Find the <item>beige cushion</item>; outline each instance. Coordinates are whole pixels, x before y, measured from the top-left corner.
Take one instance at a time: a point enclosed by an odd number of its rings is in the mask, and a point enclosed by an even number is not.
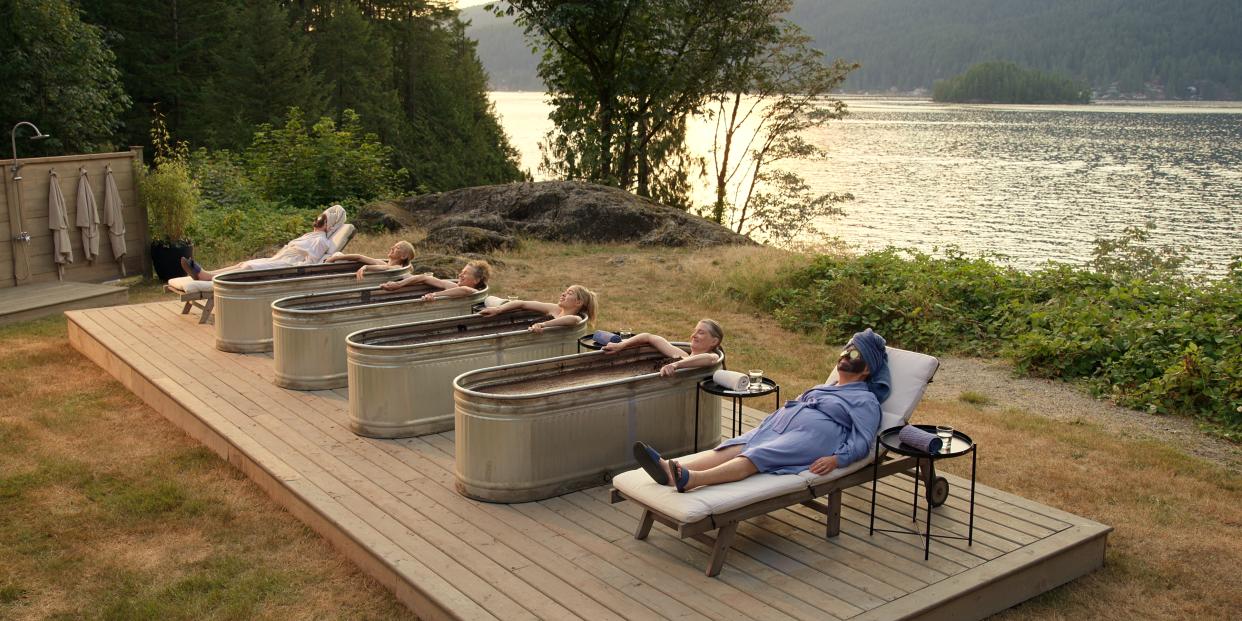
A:
[[[355,225],[344,223],[329,238],[333,245],[336,251],[340,251],[344,249],[352,239],[356,231]]]
[[[798,475],[757,474],[741,481],[722,485],[701,487],[681,494],[670,486],[658,485],[642,468],[618,474],[613,480],[613,486],[627,497],[681,522],[692,523],[711,516],[721,514],[766,499],[807,488],[807,483]]]
[[[212,292],[212,281],[197,280],[187,276],[182,277],[173,278],[168,281],[169,286],[184,293],[191,293]]]
[[[658,485],[641,469],[625,472],[614,478],[612,485],[627,497],[681,522],[690,523],[804,488],[838,479],[870,465],[875,455],[873,451],[858,461],[823,476],[816,475],[807,470],[795,475],[758,474],[738,482],[700,488],[684,493],[677,493],[673,487]],[[888,352],[893,385],[889,398],[882,405],[881,430],[908,422],[940,363],[936,358],[928,355],[889,347]],[[827,382],[836,381],[835,369]]]

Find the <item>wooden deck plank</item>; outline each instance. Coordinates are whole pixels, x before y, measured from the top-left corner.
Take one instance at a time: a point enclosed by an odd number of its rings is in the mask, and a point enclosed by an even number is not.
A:
[[[1100,566],[1108,527],[980,484],[977,490],[974,547],[953,540],[934,540],[931,560],[923,562],[923,540],[913,535],[868,534],[870,487],[864,484],[845,493],[841,536],[827,540],[822,515],[800,505],[743,523],[724,571],[715,579],[702,574],[710,548],[657,527],[645,541],[632,538],[638,510],[632,503],[610,504],[606,488],[594,488],[535,503],[504,505],[475,502],[455,493],[453,431],[398,441],[360,438],[347,429],[347,390],[296,392],[274,387],[271,355],[240,355],[215,352],[213,330],[180,315],[178,302],[71,312],[70,343],[153,407],[236,466],[426,618],[567,618],[786,619],[935,617],[952,610],[956,618],[979,618]],[[913,480],[901,475],[883,480],[878,491],[877,527],[908,526]],[[946,474],[955,493],[932,517],[936,532],[966,533],[968,482]],[[752,427],[767,413],[746,408],[743,426]]]
[[[218,400],[211,405],[265,446],[277,447],[284,460],[303,476],[297,482],[305,485],[299,492],[329,506],[328,516],[366,534],[370,545],[383,552],[396,564],[417,563],[421,569],[438,573],[446,584],[450,584],[499,618],[536,618],[507,595],[457,562],[454,558],[416,533],[404,527],[319,464],[338,466],[327,453],[302,440],[298,432],[283,425],[260,404],[249,399],[216,373],[229,377],[228,373],[215,368],[210,357],[191,347],[166,352],[150,351],[168,378],[192,393],[202,390],[214,395]],[[159,322],[145,323],[141,307],[122,308],[134,322],[129,335],[136,338],[142,337],[144,330],[158,329]],[[203,372],[196,377],[182,370],[184,362],[175,357],[191,360]],[[160,333],[166,343],[180,342],[179,330]]]

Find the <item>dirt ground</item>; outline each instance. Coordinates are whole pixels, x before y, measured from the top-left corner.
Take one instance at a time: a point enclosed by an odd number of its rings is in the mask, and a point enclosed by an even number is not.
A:
[[[1160,440],[1178,445],[1187,453],[1221,466],[1235,473],[1242,472],[1242,447],[1203,432],[1190,418],[1153,415],[1117,406],[1105,400],[1096,399],[1073,385],[1065,382],[1015,376],[1010,365],[1006,361],[973,358],[941,357],[941,367],[927,393],[927,398],[945,401],[958,401],[963,392],[973,392],[987,397],[992,403],[981,407],[1006,409],[1013,408],[1063,421],[1085,420],[1124,437]]]

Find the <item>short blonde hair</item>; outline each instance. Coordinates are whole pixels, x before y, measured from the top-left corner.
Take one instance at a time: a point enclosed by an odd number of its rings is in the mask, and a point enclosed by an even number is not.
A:
[[[581,304],[581,311],[586,313],[587,317],[588,323],[593,324],[597,313],[598,297],[596,293],[581,285],[574,284],[569,287]]]
[[[404,240],[396,242],[395,246],[403,255],[404,257],[401,262],[401,266],[409,265],[415,253],[414,248],[410,242]]]
[[[478,281],[478,288],[481,289],[485,287],[492,274],[492,268],[488,262],[484,260],[474,260],[467,263],[467,267],[471,267]]]

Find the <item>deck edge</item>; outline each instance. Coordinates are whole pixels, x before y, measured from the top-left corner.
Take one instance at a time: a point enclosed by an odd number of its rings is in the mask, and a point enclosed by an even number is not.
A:
[[[65,316],[67,321],[68,339],[72,347],[123,385],[159,414],[192,438],[206,446],[241,472],[279,505],[323,538],[356,566],[387,589],[420,618],[449,620],[458,618],[432,594],[403,579],[400,573],[382,558],[372,554],[367,546],[359,542],[294,490],[283,484],[280,479],[233,442],[199,418],[165,386],[133,369],[125,359],[99,341],[89,330],[78,323],[77,317],[83,311],[66,311]]]

